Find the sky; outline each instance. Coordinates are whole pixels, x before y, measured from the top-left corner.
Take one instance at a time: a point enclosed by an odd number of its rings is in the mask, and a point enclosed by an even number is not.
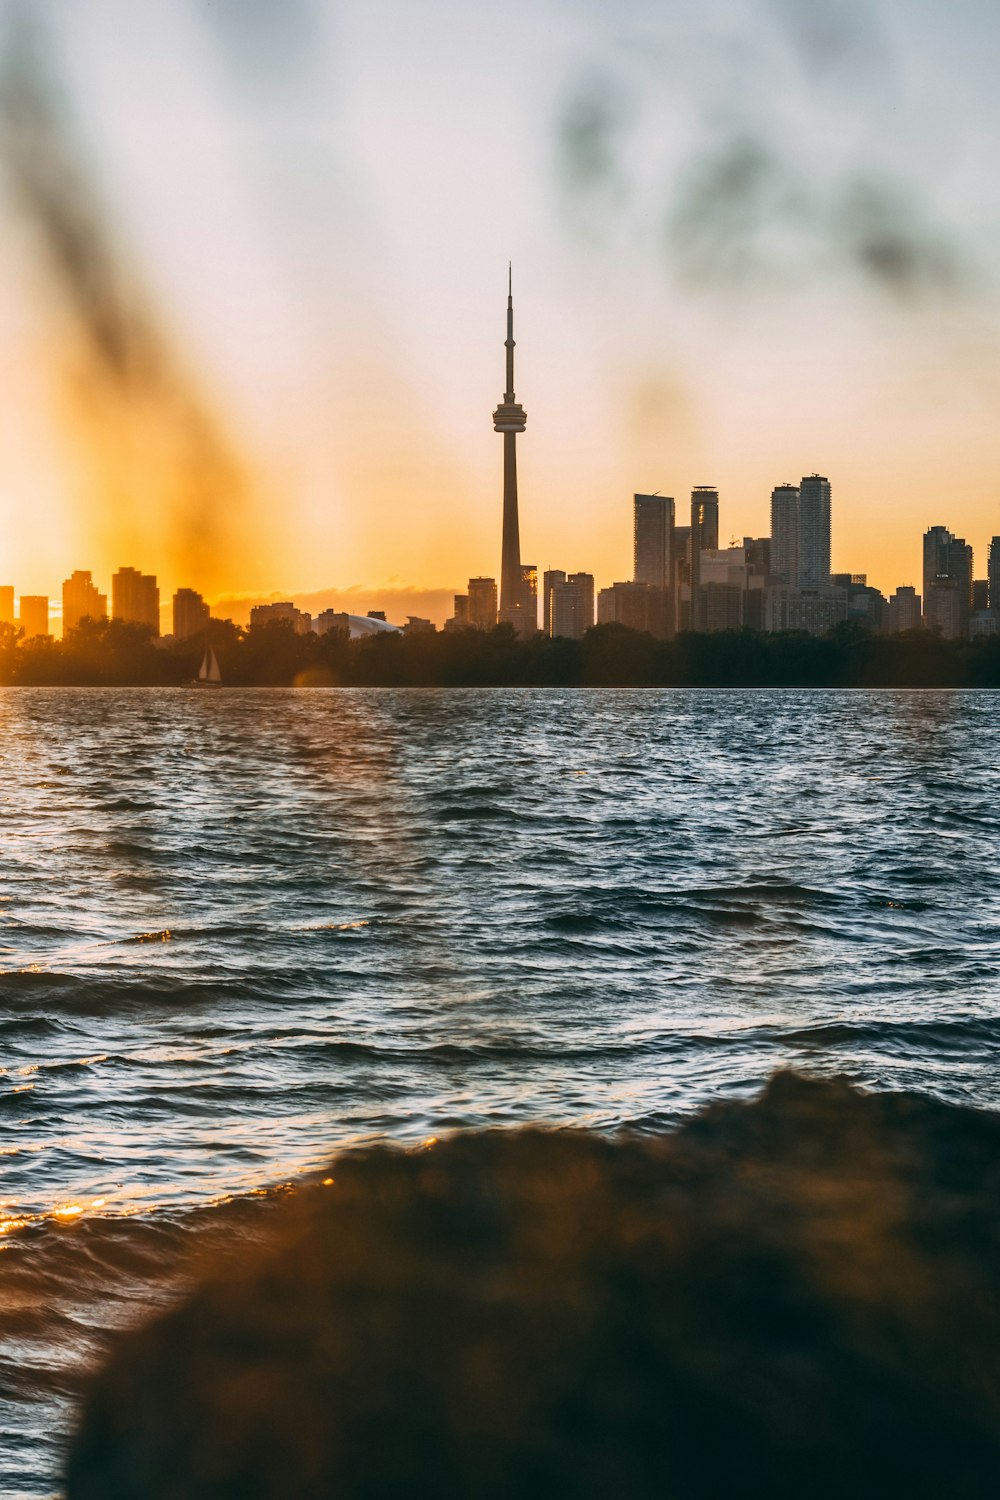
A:
[[[0,0],[0,357],[5,395],[0,430],[0,581],[53,596],[73,568],[91,568],[101,588],[122,562],[158,573],[164,598],[179,584],[199,588],[231,613],[266,595],[441,618],[469,575],[499,573],[502,444],[489,419],[501,395],[507,261],[514,261],[518,396],[529,417],[519,448],[522,555],[539,566],[593,571],[600,585],[630,576],[632,492],[674,494],[681,521],[692,485],[719,486],[722,540],[767,533],[771,487],[818,470],[833,481],[833,564],[888,589],[920,581],[920,534],[939,522],[971,541],[982,577],[988,538],[1000,532],[996,413],[1000,402],[1000,101],[993,77],[1000,13],[977,0],[510,0],[502,7],[420,0]]]

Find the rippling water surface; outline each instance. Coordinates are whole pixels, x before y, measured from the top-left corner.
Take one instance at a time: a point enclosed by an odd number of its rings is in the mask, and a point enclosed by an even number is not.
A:
[[[1000,783],[997,697],[988,693],[785,691],[190,691],[8,690],[0,694],[0,987],[0,1492],[9,1497],[55,1493],[61,1441],[79,1374],[105,1333],[166,1297],[192,1245],[256,1230],[267,1190],[319,1167],[333,1148],[384,1136],[410,1142],[462,1126],[545,1121],[654,1130],[713,1096],[751,1091],[783,1063],[845,1073],[870,1087],[908,1087],[989,1107],[1000,1106]]]

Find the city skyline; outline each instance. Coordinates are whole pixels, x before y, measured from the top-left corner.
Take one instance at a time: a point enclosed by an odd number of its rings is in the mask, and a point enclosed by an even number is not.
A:
[[[306,47],[298,8],[243,17],[238,36],[225,6],[149,4],[141,17],[118,0],[71,9],[40,0],[31,7],[38,65],[20,65],[98,237],[94,285],[118,297],[96,325],[78,286],[67,284],[30,181],[0,173],[13,232],[0,256],[0,355],[11,373],[0,459],[5,518],[0,576],[17,576],[25,594],[48,594],[85,559],[102,579],[121,561],[212,598],[303,595],[364,584],[441,595],[478,570],[495,571],[496,440],[481,415],[496,399],[494,349],[480,334],[494,318],[496,279],[510,255],[519,267],[519,378],[534,420],[520,442],[523,553],[543,570],[557,566],[568,511],[588,566],[602,577],[626,577],[631,543],[616,514],[620,496],[713,482],[724,498],[734,535],[762,535],[774,482],[817,469],[834,477],[839,497],[833,568],[863,567],[883,590],[920,575],[920,535],[943,517],[981,553],[996,528],[993,415],[1000,401],[1000,308],[992,259],[1000,210],[988,128],[998,112],[980,20],[943,6],[879,6],[870,50],[838,12],[834,55],[807,67],[808,37],[780,8],[740,0],[712,14],[685,3],[672,18],[645,5],[625,15],[605,2],[524,7],[530,44],[507,58],[500,16],[479,15],[456,28],[439,0],[429,0],[420,23],[398,3],[317,8]],[[139,334],[128,318],[130,288],[154,342],[160,406],[129,376]],[[745,213],[728,217],[712,186],[743,183]],[[269,132],[286,89],[296,97],[295,131]],[[201,456],[193,474],[179,474],[188,435]],[[262,112],[258,64],[265,47],[270,75]],[[928,77],[918,103],[902,80]]]
[[[827,477],[811,473],[796,486],[781,483],[772,490],[770,534],[719,547],[719,493],[711,487],[693,487],[689,526],[679,526],[674,496],[632,494],[633,576],[598,588],[593,572],[546,569],[539,595],[534,584],[504,620],[498,581],[488,574],[469,577],[467,593],[452,594],[453,612],[442,628],[488,630],[498,623],[512,624],[518,633],[579,636],[592,624],[614,621],[667,638],[681,631],[805,629],[817,634],[841,621],[853,620],[878,634],[925,627],[949,638],[1000,633],[1000,533],[991,538],[985,561],[977,569],[972,546],[940,523],[923,533],[921,589],[902,583],[886,596],[861,572],[835,572],[828,561],[833,489]],[[51,634],[52,619],[62,619],[62,636],[84,619],[116,619],[149,625],[154,635],[183,639],[201,632],[212,618],[223,620],[198,591],[183,585],[161,603],[157,577],[123,564],[112,576],[110,594],[101,594],[90,570],[76,570],[63,582],[61,611],[48,596],[18,594],[11,584],[0,585],[0,623],[21,627],[25,638]],[[289,619],[298,633],[339,628],[350,618],[392,624],[381,607],[362,612],[329,605],[315,615],[273,595],[250,606],[247,621],[251,628],[272,619]],[[509,506],[503,508],[501,556],[510,551]],[[409,613],[407,629],[437,628],[437,622]],[[521,582],[529,570],[517,563]],[[169,628],[161,628],[169,610]]]
[[[537,633],[579,637],[595,623],[622,623],[667,639],[681,631],[755,629],[769,632],[804,629],[816,635],[848,619],[876,632],[906,628],[899,621],[914,622],[950,638],[1000,633],[1000,534],[991,536],[986,566],[977,579],[973,548],[939,522],[927,528],[922,542],[921,595],[912,583],[897,583],[887,599],[865,572],[832,570],[832,488],[830,478],[815,472],[772,487],[767,535],[735,537],[722,548],[719,489],[702,483],[691,489],[689,525],[679,527],[674,496],[633,492],[633,565],[631,575],[598,590],[593,572],[546,567],[540,598],[537,566],[522,559],[516,443],[526,429],[526,414],[515,393],[513,266],[508,262],[504,393],[491,418],[503,441],[499,587],[491,575],[470,576],[467,593],[453,594],[453,614],[443,621],[410,613],[408,629],[488,629],[497,623],[511,625],[522,638]],[[87,570],[75,570],[62,586],[62,636],[84,619],[116,619],[147,625],[156,638],[164,634],[183,640],[208,626],[212,603],[187,583],[176,588],[171,605],[161,599],[157,576],[124,564],[112,575],[110,605]],[[249,605],[250,628],[272,619],[287,619],[298,633],[336,628],[352,615],[329,604],[314,623],[312,613],[273,595]],[[0,585],[0,622],[19,626],[26,639],[50,635],[50,597],[21,593],[16,610],[12,585]],[[389,624],[385,609],[379,606],[352,618]],[[171,610],[168,631],[161,629],[167,608]]]
[[[1000,633],[1000,535],[991,536],[986,566],[977,579],[973,548],[940,523],[928,527],[922,542],[921,595],[912,584],[898,584],[887,598],[861,571],[832,571],[832,488],[830,478],[814,472],[771,489],[769,533],[721,546],[719,489],[701,483],[691,489],[689,525],[679,527],[674,496],[633,492],[633,560],[632,575],[598,590],[593,572],[546,568],[540,598],[537,566],[522,561],[516,441],[526,428],[526,414],[515,393],[512,265],[508,263],[504,395],[491,420],[503,443],[499,586],[489,574],[469,577],[468,592],[453,594],[453,614],[442,622],[410,613],[407,629],[490,629],[497,623],[511,625],[522,638],[539,632],[580,638],[593,624],[617,622],[667,639],[679,632],[754,629],[770,632],[801,629],[817,634],[849,619],[876,632],[924,626],[949,638]],[[154,635],[186,639],[208,626],[212,604],[187,584],[176,588],[171,604],[161,603],[157,577],[124,564],[111,576],[111,607],[87,570],[76,570],[62,585],[62,636],[84,619],[116,619],[147,625]],[[314,622],[312,613],[274,595],[249,605],[249,627],[285,618],[299,634],[337,628],[353,617],[372,629],[389,624],[385,608],[371,608],[363,618],[328,604]],[[18,626],[26,639],[50,635],[49,596],[22,593],[15,609],[15,587],[0,584],[0,622]],[[162,616],[171,610],[168,631],[162,631]]]

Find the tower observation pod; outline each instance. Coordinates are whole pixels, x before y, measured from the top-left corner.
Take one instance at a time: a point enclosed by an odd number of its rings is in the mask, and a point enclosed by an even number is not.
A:
[[[499,620],[514,625],[520,635],[531,635],[537,628],[536,590],[533,584],[536,570],[522,566],[520,554],[516,456],[516,438],[525,429],[526,415],[522,406],[517,403],[514,390],[514,357],[512,275],[509,267],[506,348],[506,385],[502,402],[493,413],[494,430],[502,435],[504,444],[502,553]]]

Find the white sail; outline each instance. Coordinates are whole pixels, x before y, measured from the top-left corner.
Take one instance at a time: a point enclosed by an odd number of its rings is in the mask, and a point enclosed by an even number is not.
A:
[[[221,684],[222,680],[221,671],[214,651],[210,647],[205,654],[198,675],[199,683]]]

